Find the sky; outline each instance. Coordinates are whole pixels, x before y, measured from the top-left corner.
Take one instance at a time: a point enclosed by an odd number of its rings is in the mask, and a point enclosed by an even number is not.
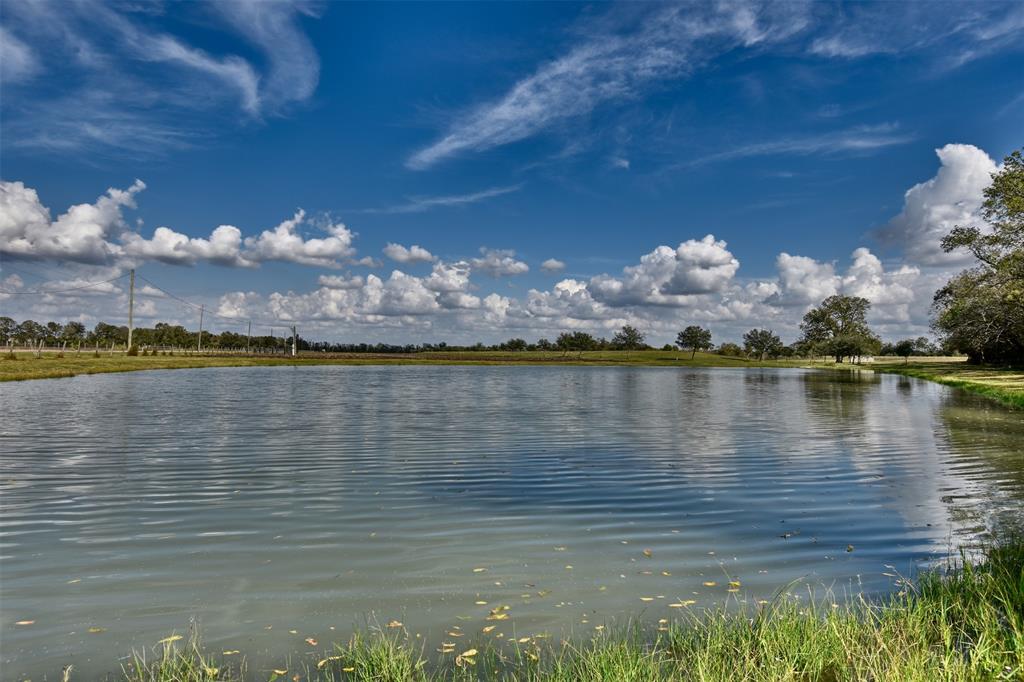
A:
[[[0,6],[0,313],[20,319],[122,323],[127,319],[127,272],[137,269],[136,325],[175,321],[195,329],[202,304],[206,329],[263,332],[295,323],[304,337],[345,342],[452,343],[547,337],[578,328],[605,337],[632,323],[660,346],[690,323],[710,327],[716,342],[737,341],[751,327],[771,328],[791,342],[807,309],[833,293],[863,296],[873,302],[869,320],[885,340],[927,334],[933,292],[970,262],[965,253],[943,253],[938,241],[956,224],[978,224],[983,189],[1004,158],[1024,141],[1024,3],[569,3],[60,2],[5,0]]]

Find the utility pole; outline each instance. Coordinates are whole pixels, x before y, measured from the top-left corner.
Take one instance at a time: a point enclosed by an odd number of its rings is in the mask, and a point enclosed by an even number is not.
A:
[[[297,355],[297,334],[296,327],[292,325],[292,332],[293,334],[292,339],[292,343],[291,354],[293,357]]]
[[[204,305],[201,305],[200,310],[199,337],[198,335],[198,347],[197,352],[201,353],[202,345],[203,320],[204,310]]]
[[[132,347],[133,333],[133,317],[134,299],[135,277],[135,270],[134,268],[130,270],[130,285],[129,300],[128,323],[128,350],[130,351]]]
[[[251,319],[248,322],[247,341],[246,352],[247,356],[250,352],[251,338]]]

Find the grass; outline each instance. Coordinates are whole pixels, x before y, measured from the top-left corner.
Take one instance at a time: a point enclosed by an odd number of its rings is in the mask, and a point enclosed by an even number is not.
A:
[[[876,371],[898,374],[926,380],[961,389],[991,398],[1009,406],[1024,409],[1024,369],[998,368],[969,365],[965,363],[947,363],[941,362],[929,363],[915,362],[909,364],[881,365],[875,367]]]
[[[1024,542],[1014,539],[989,546],[975,564],[962,556],[911,581],[899,580],[900,592],[880,601],[860,599],[838,606],[828,601],[798,600],[786,595],[758,607],[690,613],[676,622],[649,626],[636,625],[606,635],[603,631],[582,642],[550,642],[546,640],[470,642],[432,659],[425,654],[425,645],[403,633],[364,632],[327,652],[271,670],[247,672],[243,661],[232,668],[204,654],[197,639],[160,644],[151,660],[138,653],[123,670],[126,682],[193,682],[241,679],[384,682],[429,682],[445,680],[501,680],[531,682],[779,681],[831,682],[841,680],[908,681],[1024,680]]]

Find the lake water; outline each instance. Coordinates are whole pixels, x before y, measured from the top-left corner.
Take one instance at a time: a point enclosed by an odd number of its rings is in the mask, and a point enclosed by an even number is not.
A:
[[[257,676],[285,657],[311,651],[304,638],[343,642],[354,627],[399,621],[431,651],[457,626],[471,638],[521,635],[588,636],[598,624],[673,617],[683,610],[668,605],[693,600],[692,610],[735,600],[769,599],[787,583],[875,593],[893,589],[890,566],[905,574],[993,526],[1019,520],[1024,496],[1024,421],[1020,413],[948,388],[896,376],[785,370],[557,367],[354,367],[326,366],[162,371],[0,384],[2,540],[0,595],[3,679],[58,679],[62,666],[74,663],[76,680],[118,670],[120,657],[198,621],[211,650],[242,650]],[[507,621],[484,620],[496,605],[510,605]]]

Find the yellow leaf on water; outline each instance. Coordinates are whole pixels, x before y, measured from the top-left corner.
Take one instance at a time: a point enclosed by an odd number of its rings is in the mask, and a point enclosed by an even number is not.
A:
[[[342,671],[345,672],[354,672],[355,670],[355,668],[350,666],[351,667],[346,667],[342,668]]]
[[[646,602],[650,602],[654,600],[654,598],[652,597],[640,597],[640,600]]]
[[[478,567],[473,569],[473,572],[476,573],[486,572],[488,568],[482,567]]]
[[[226,656],[230,655],[237,655],[241,652],[238,650],[224,650],[221,654]]]
[[[651,549],[644,549],[642,552],[644,556],[649,558],[652,557],[653,553]]]
[[[571,565],[566,565],[565,568],[567,570],[572,570],[573,568],[573,566]]]
[[[491,626],[486,626],[481,630],[485,633],[489,633],[495,629],[497,627],[494,625],[489,625]]]
[[[531,638],[527,636],[521,638],[517,640],[517,643],[521,643],[519,644],[530,642]]]
[[[298,634],[298,631],[294,629],[292,629],[288,631],[290,632],[288,633],[293,634]]]
[[[666,577],[671,576],[671,573],[668,571],[662,571],[661,574]]]
[[[706,581],[702,583],[704,584],[703,585],[707,587],[713,587],[717,585],[717,581]]]
[[[35,620],[20,620],[22,621],[17,621],[15,624],[19,626],[26,626],[35,624]]]
[[[399,628],[403,626],[403,623],[399,621],[395,620],[391,620],[391,621],[387,623],[387,627],[390,628]]]
[[[284,670],[280,669],[273,669],[274,670],[272,672],[276,675],[284,675],[288,672],[285,668]]]
[[[204,667],[204,670],[207,676],[212,678],[217,677],[218,673],[219,673],[219,669],[214,667]]]
[[[509,618],[509,615],[506,613],[492,613],[491,615],[487,616],[486,620],[490,621],[495,620],[504,620]]]
[[[456,637],[460,637],[464,636],[464,633],[452,631],[450,631],[446,633],[450,636]]]
[[[103,627],[92,627],[88,628],[88,633],[96,634],[106,632],[107,629]]]
[[[462,657],[467,658],[475,656],[478,653],[476,649],[469,649],[461,654]]]
[[[342,659],[342,656],[331,656],[321,660],[317,664],[317,668],[321,669],[333,661],[340,660]]]
[[[477,605],[487,605],[488,602],[487,602],[483,600],[479,600],[475,601],[476,606]]]
[[[604,630],[606,626],[602,625],[598,625],[594,627],[595,630],[600,631]]]

